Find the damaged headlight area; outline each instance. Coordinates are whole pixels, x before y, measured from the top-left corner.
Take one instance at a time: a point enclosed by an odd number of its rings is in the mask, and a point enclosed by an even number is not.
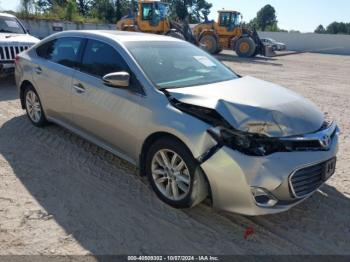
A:
[[[235,130],[231,126],[221,115],[214,110],[194,105],[183,103],[174,99],[169,99],[173,106],[184,112],[194,116],[213,126],[214,127],[208,130],[209,134],[218,142],[217,146],[208,151],[214,151],[223,146],[227,146],[235,150],[237,150],[245,154],[255,156],[262,156],[281,151],[288,151],[278,139],[266,137],[265,135],[251,134]],[[212,152],[208,152],[202,157],[206,160],[206,156],[211,155]]]
[[[214,127],[208,130],[209,133],[220,145],[227,146],[233,149],[241,152],[248,155],[255,156],[263,156],[271,154],[277,152],[285,152],[289,151],[283,143],[277,138],[272,138],[257,134],[252,134],[239,131],[220,126],[218,127]]]
[[[195,105],[183,103],[175,99],[165,91],[166,94],[171,104],[175,107],[183,112],[191,115],[207,123],[213,127],[207,130],[210,135],[218,142],[216,146],[208,150],[204,155],[200,157],[200,161],[203,162],[209,158],[219,149],[223,146],[226,146],[250,156],[264,156],[279,152],[306,151],[324,151],[328,150],[334,138],[339,132],[337,125],[334,122],[330,123],[325,123],[319,130],[314,133],[295,137],[270,137],[263,133],[251,133],[233,128],[216,110]]]

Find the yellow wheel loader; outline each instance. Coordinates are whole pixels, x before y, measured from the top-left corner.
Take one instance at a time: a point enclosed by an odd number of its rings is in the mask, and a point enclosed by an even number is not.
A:
[[[158,1],[150,0],[138,1],[138,9],[136,13],[131,12],[126,16],[117,22],[117,30],[126,31],[134,31],[166,35],[185,40],[194,43],[194,38],[188,24],[183,24],[173,21],[169,20],[169,4]]]
[[[265,56],[275,56],[271,46],[264,45],[260,39],[255,29],[251,30],[243,26],[241,22],[242,16],[239,12],[222,10],[217,13],[219,13],[218,22],[205,20],[206,21],[195,26],[193,30],[193,34],[198,45],[209,53],[214,54],[220,53],[224,49],[231,49],[236,52],[239,57],[253,57],[259,54]]]

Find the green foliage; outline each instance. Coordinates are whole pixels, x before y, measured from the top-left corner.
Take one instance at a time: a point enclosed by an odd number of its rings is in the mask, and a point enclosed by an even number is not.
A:
[[[80,14],[80,15],[85,16],[87,16],[91,10],[92,2],[94,1],[90,0],[77,0],[77,7]]]
[[[114,23],[119,20],[124,16],[128,14],[129,9],[136,11],[137,9],[137,0],[21,0],[21,11],[18,16],[25,17],[51,19],[63,19],[78,22],[96,21]],[[170,4],[171,13],[170,18],[182,20],[188,19],[188,22],[195,23],[199,22],[209,15],[212,5],[206,0],[163,0]]]
[[[73,21],[74,19],[78,14],[77,9],[77,5],[75,1],[71,0],[69,0],[68,4],[67,2],[66,10],[65,19],[69,21]]]
[[[274,7],[270,5],[266,5],[258,11],[257,16],[253,19],[247,24],[250,28],[254,28],[259,31],[280,32],[289,32],[286,30],[280,29],[278,26],[278,20],[277,22],[276,12]]]
[[[326,33],[326,29],[322,26],[324,25],[320,25],[316,28],[315,33],[322,34]]]
[[[336,22],[334,22],[327,26],[327,33],[332,34],[350,34],[350,23]]]
[[[21,10],[19,10],[23,13],[29,15],[27,14],[31,13],[32,8],[33,10],[34,1],[32,0],[21,0]]]
[[[276,15],[276,12],[273,6],[269,5],[265,5],[263,8],[258,11],[256,18],[251,21],[252,25],[258,30],[264,31],[275,30],[273,31],[278,31],[277,23],[278,23]]]
[[[277,22],[271,25],[267,25],[265,29],[265,31],[272,32],[277,32],[282,31],[278,28],[277,23]]]
[[[329,25],[328,25],[326,29],[322,26],[324,25],[320,25],[316,28],[315,33],[328,34],[350,34],[350,23],[338,22],[334,22]]]
[[[98,18],[100,20],[105,22],[114,23],[116,19],[115,18],[115,10],[114,3],[110,0],[99,0],[94,2],[92,6],[92,11],[91,13],[92,17]]]
[[[167,2],[170,4],[172,12],[172,17],[176,18],[182,21],[188,19],[190,23],[197,23],[203,20],[209,15],[212,4],[208,2],[205,0],[168,0]]]

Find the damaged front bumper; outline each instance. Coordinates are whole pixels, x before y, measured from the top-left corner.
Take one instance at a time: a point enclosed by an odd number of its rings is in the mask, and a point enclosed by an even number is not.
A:
[[[254,216],[271,214],[285,211],[289,209],[312,195],[328,178],[318,182],[317,187],[311,192],[300,197],[295,196],[293,189],[294,184],[291,184],[291,176],[301,169],[308,176],[306,167],[311,167],[310,172],[319,168],[321,170],[326,162],[335,158],[338,148],[338,128],[334,133],[327,150],[321,151],[306,151],[278,152],[265,156],[250,156],[228,147],[224,146],[217,150],[209,158],[202,162],[201,166],[207,176],[211,189],[211,194],[214,208],[231,212]],[[266,204],[258,203],[257,196],[267,199]]]

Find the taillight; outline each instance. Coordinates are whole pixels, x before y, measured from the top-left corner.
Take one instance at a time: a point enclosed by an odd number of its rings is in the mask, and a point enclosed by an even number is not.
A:
[[[15,57],[15,62],[14,60],[15,64],[16,65],[17,65],[19,61],[19,59],[20,59],[18,55]]]

